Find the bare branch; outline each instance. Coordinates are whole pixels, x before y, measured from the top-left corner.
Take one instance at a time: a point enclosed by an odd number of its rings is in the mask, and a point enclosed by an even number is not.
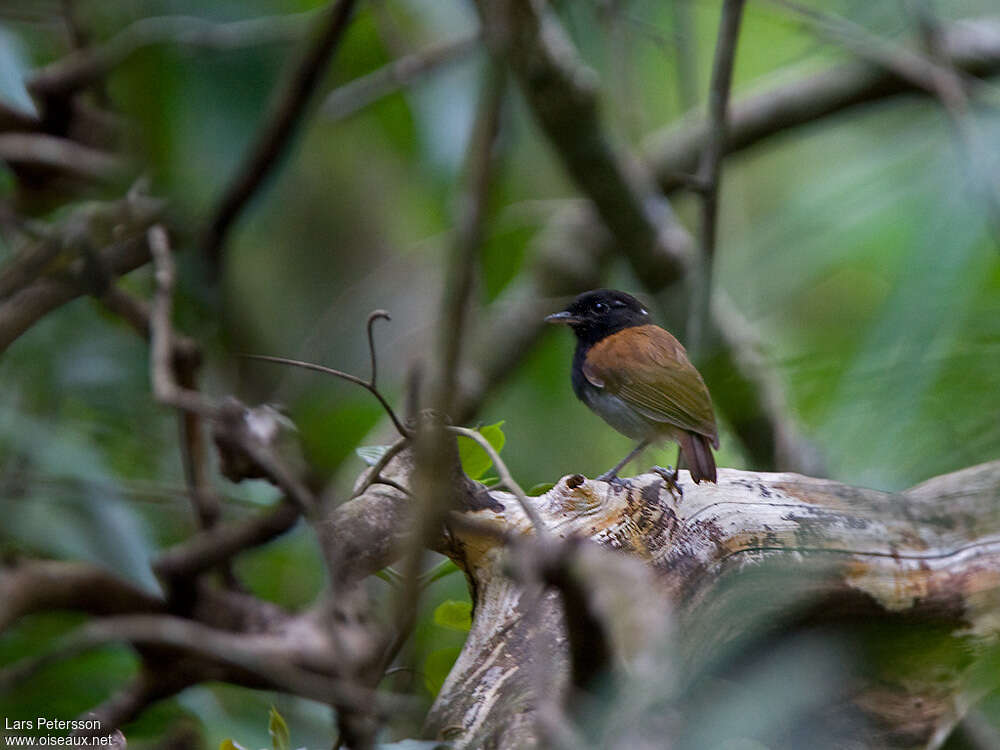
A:
[[[183,670],[160,670],[154,673],[145,664],[137,676],[106,700],[83,715],[80,719],[91,719],[99,722],[100,731],[76,731],[73,736],[93,736],[99,732],[102,735],[135,719],[152,703],[175,694],[194,683],[192,677]]]
[[[492,3],[480,0],[478,7],[490,48],[511,67],[539,124],[572,179],[593,203],[596,211],[639,277],[658,290],[684,276],[691,259],[690,236],[677,222],[669,205],[658,197],[647,175],[614,146],[601,127],[594,73],[581,63],[563,29],[542,4],[524,0]]]
[[[682,107],[687,110],[693,109],[698,99],[697,39],[693,15],[693,0],[677,0],[671,3],[671,17],[677,76],[677,86],[679,98]]]
[[[287,148],[325,68],[337,49],[350,20],[356,0],[336,0],[326,10],[319,30],[287,80],[283,80],[275,89],[276,98],[238,169],[223,192],[201,240],[201,251],[213,266],[219,267],[226,237],[230,228],[271,171],[275,168],[283,153]]]
[[[382,471],[394,457],[400,453],[403,449],[409,445],[409,438],[403,437],[387,449],[369,471],[365,477],[355,488],[352,494],[352,499],[360,496],[374,483],[380,480],[385,483],[381,476]]]
[[[929,94],[928,90],[871,63],[853,62],[751,95],[732,103],[725,154],[745,150],[777,134],[824,119],[855,107],[907,93]],[[669,128],[647,139],[647,160],[653,164],[660,189],[668,195],[684,187],[685,175],[693,174],[697,169],[707,130],[705,121]],[[954,24],[943,33],[943,45],[954,67],[971,76],[988,76],[1000,72],[1000,22],[990,19]]]
[[[374,389],[376,385],[377,369],[377,361],[373,336],[373,325],[376,320],[381,319],[391,321],[391,317],[386,310],[378,309],[369,314],[366,326],[370,357],[371,373],[369,381],[369,385]]]
[[[40,133],[0,133],[0,159],[13,167],[42,167],[61,171],[80,178],[99,181],[112,181],[120,179],[126,174],[126,164],[121,158],[112,154],[82,145],[72,140]]]
[[[703,329],[709,325],[711,289],[716,246],[722,159],[727,138],[727,117],[735,58],[745,0],[725,0],[721,16],[709,93],[708,131],[697,179],[701,186],[701,229],[700,255],[697,266],[697,282],[693,285],[694,297],[688,323],[688,346],[697,359],[703,344]]]
[[[371,393],[379,402],[390,418],[400,435],[408,438],[412,433],[398,418],[385,398],[372,382],[366,381],[352,374],[339,370],[299,360],[268,355],[242,354],[238,356],[250,359],[294,366],[331,375],[363,387]],[[373,375],[375,371],[373,367]]]
[[[36,130],[40,127],[40,123],[38,119],[32,115],[14,107],[4,102],[0,102],[0,132],[16,131],[27,132],[32,132]]]
[[[211,418],[217,414],[214,406],[195,391],[179,386],[175,378],[173,364],[172,303],[175,270],[166,231],[162,225],[155,225],[148,231],[148,242],[155,266],[156,289],[150,316],[150,374],[154,395],[158,401],[184,411]]]
[[[970,112],[971,105],[964,81],[948,57],[943,28],[929,6],[928,0],[910,0],[911,13],[916,17],[926,53],[936,66],[931,72],[935,92],[950,122],[958,150],[970,175],[972,191],[986,206],[993,229],[995,238],[1000,238],[1000,186],[997,182],[989,158],[993,150],[985,141]]]
[[[0,353],[6,350],[9,345],[48,313],[77,297],[94,290],[85,275],[83,261],[79,259],[71,263],[66,274],[41,277],[0,302]],[[149,250],[144,237],[139,235],[112,243],[96,254],[98,264],[111,277],[120,276],[145,264],[149,259]]]
[[[138,647],[170,648],[211,663],[222,664],[251,674],[263,684],[326,703],[377,712],[381,716],[387,716],[393,711],[410,709],[411,701],[406,698],[369,690],[320,672],[329,654],[312,654],[313,644],[304,644],[293,635],[256,635],[226,632],[178,617],[167,615],[136,615],[108,618],[88,623],[72,633],[53,649],[40,657],[24,659],[0,671],[0,691],[22,682],[46,666],[72,657],[109,643],[126,642]],[[231,673],[230,679],[240,682],[237,675]],[[310,655],[318,659],[310,665]]]
[[[949,70],[931,59],[869,32],[862,26],[844,17],[806,6],[792,0],[769,0],[775,5],[788,11],[820,34],[843,46],[862,59],[882,67],[917,88],[936,96],[939,89],[936,79],[949,76]]]
[[[457,226],[449,257],[438,325],[438,343],[440,374],[433,406],[445,414],[450,414],[454,401],[460,363],[460,359],[475,274],[483,239],[492,170],[493,147],[499,130],[501,109],[506,85],[504,72],[492,62],[487,73],[474,127],[467,148],[465,186],[459,197]]]
[[[377,101],[399,90],[410,86],[424,78],[463,59],[477,49],[482,36],[478,34],[440,43],[427,49],[400,58],[373,72],[349,82],[327,95],[321,107],[321,112],[324,117],[334,120],[344,119]]]
[[[301,13],[262,17],[227,23],[219,23],[195,16],[163,16],[140,19],[127,27],[102,45],[80,49],[37,71],[28,83],[29,90],[34,94],[45,97],[64,97],[103,79],[115,68],[146,47],[161,44],[174,44],[221,49],[229,49],[264,43],[290,41],[301,37],[314,17],[315,10]]]
[[[267,406],[249,409],[233,397],[216,403],[199,392],[177,384],[171,360],[173,351],[171,317],[174,268],[166,230],[157,224],[149,230],[149,245],[154,261],[157,285],[150,317],[150,375],[154,394],[158,401],[182,411],[210,420],[213,426],[213,437],[220,451],[223,473],[234,481],[254,477],[267,477],[293,500],[303,512],[310,512],[316,502],[313,494],[299,476],[298,466],[291,466],[274,450],[282,429],[282,418],[275,410]]]
[[[218,526],[208,529],[162,553],[153,565],[153,569],[158,575],[169,579],[191,577],[227,561],[240,552],[264,544],[282,534],[292,527],[301,515],[298,506],[290,501],[283,501],[275,508],[246,520]]]
[[[46,561],[29,561],[14,566],[0,568],[0,601],[4,602],[0,610],[0,633],[20,618],[29,613],[53,609],[73,609],[98,614],[117,614],[161,611],[165,605],[162,599],[137,588],[132,584],[95,565],[81,562]]]

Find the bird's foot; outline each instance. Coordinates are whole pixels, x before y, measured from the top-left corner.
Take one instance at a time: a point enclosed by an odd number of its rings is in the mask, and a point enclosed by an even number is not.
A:
[[[629,485],[629,480],[618,477],[617,471],[613,469],[603,473],[595,478],[595,481],[600,481],[621,486],[625,486]]]
[[[678,470],[668,466],[667,468],[657,466],[653,466],[650,471],[658,475],[663,478],[669,491],[674,498],[675,502],[679,502],[683,497],[683,492],[677,481],[678,477]]]

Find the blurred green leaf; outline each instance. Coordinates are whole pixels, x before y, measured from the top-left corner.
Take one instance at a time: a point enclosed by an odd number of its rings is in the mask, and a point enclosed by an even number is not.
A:
[[[424,663],[424,683],[431,695],[436,697],[461,652],[461,647],[456,646],[439,649],[429,654]]]
[[[269,713],[269,721],[268,730],[271,737],[273,750],[291,750],[290,733],[286,721],[273,705]]]
[[[443,627],[462,632],[468,632],[472,625],[472,602],[456,600],[446,600],[435,608],[433,618],[435,623]]]
[[[427,586],[447,576],[460,571],[452,560],[448,559],[442,562],[429,571],[421,575],[419,583],[423,586]]]
[[[375,573],[375,575],[379,578],[394,586],[400,585],[402,578],[401,574],[391,567],[387,567]]]
[[[483,476],[488,469],[492,466],[492,462],[485,450],[473,440],[463,436],[458,436],[458,443],[459,454],[464,472],[471,478],[475,480]],[[505,442],[505,437],[502,427],[504,421],[502,420],[494,424],[478,428],[477,430],[498,453],[503,449]]]
[[[241,745],[230,738],[227,738],[220,743],[219,750],[248,750]]]

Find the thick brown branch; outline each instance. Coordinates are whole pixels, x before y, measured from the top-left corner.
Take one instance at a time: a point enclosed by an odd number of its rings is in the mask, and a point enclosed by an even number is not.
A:
[[[683,277],[690,262],[691,244],[688,234],[676,221],[668,204],[658,198],[647,176],[612,144],[601,125],[594,73],[582,65],[559,23],[538,4],[525,0],[478,3],[488,44],[497,56],[506,61],[515,74],[537,120],[570,176],[592,203],[621,250],[629,258],[637,275],[657,290]]]
[[[68,276],[44,276],[0,303],[0,353],[6,350],[11,343],[51,311],[82,295],[92,291],[83,277],[83,262],[71,263]],[[145,264],[149,259],[149,250],[143,237],[136,237],[113,244],[97,254],[102,265],[113,276],[120,276]]]
[[[139,589],[105,570],[89,563],[53,561],[32,561],[0,569],[0,627],[0,633],[21,617],[32,612],[56,609],[71,609],[97,614],[113,614],[159,612],[164,606],[162,599]]]
[[[1000,574],[1000,527],[994,508],[1000,487],[1000,461],[939,477],[898,496],[790,474],[760,474],[721,469],[718,485],[695,484],[681,471],[682,500],[678,502],[657,475],[636,476],[626,488],[567,476],[536,503],[544,519],[564,537],[584,539],[619,553],[587,567],[588,593],[565,591],[586,601],[569,602],[578,620],[580,603],[606,628],[607,636],[573,630],[556,600],[538,598],[508,574],[524,563],[512,538],[532,535],[532,525],[504,493],[493,494],[504,507],[463,514],[474,524],[454,524],[456,561],[474,581],[476,614],[468,641],[430,713],[429,729],[459,747],[530,746],[539,740],[534,716],[545,702],[569,690],[569,659],[576,653],[581,681],[597,667],[572,639],[596,638],[609,644],[616,664],[624,659],[635,690],[616,703],[613,692],[601,696],[601,711],[629,713],[616,747],[664,747],[682,716],[662,726],[664,711],[684,700],[684,686],[748,629],[765,626],[773,634],[794,634],[798,627],[846,628],[852,635],[875,625],[911,628],[932,624],[947,654],[953,648],[974,653],[1000,639],[996,621]],[[948,729],[961,714],[955,702],[967,660],[955,664],[946,662],[901,682],[873,667],[849,678],[831,710],[849,710],[866,718],[843,726],[845,744],[897,748],[921,746]],[[658,691],[646,715],[633,701],[645,688]],[[564,589],[567,580],[550,573],[549,580]],[[538,566],[543,571],[552,564],[543,554]],[[644,571],[627,572],[639,560]],[[914,707],[903,715],[897,709],[904,704]],[[539,669],[549,678],[538,683]],[[574,559],[559,556],[560,566]]]
[[[287,501],[279,504],[276,508],[249,519],[214,527],[201,533],[163,553],[153,565],[156,574],[167,578],[190,577],[225,562],[240,552],[265,543],[277,537],[292,527],[301,515],[295,504]]]
[[[135,193],[121,200],[82,209],[70,215],[49,233],[23,249],[0,270],[0,354],[18,337],[48,313],[76,297],[89,293],[102,294],[111,280],[147,263],[150,257],[144,234],[146,229],[163,212],[163,203]],[[58,272],[48,268],[61,252],[67,259]],[[113,238],[107,227],[118,227]]]

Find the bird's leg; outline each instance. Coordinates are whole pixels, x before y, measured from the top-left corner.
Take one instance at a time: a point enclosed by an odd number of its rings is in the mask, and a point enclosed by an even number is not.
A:
[[[676,461],[676,466],[671,472],[670,467],[666,468],[655,466],[651,469],[651,472],[657,474],[664,479],[667,487],[676,501],[680,500],[683,496],[683,492],[678,483],[679,470],[682,458],[682,453],[680,447],[678,447],[678,453]]]
[[[617,464],[613,468],[597,477],[597,481],[612,481],[616,479],[618,472],[649,445],[650,439],[644,439],[636,447]]]

